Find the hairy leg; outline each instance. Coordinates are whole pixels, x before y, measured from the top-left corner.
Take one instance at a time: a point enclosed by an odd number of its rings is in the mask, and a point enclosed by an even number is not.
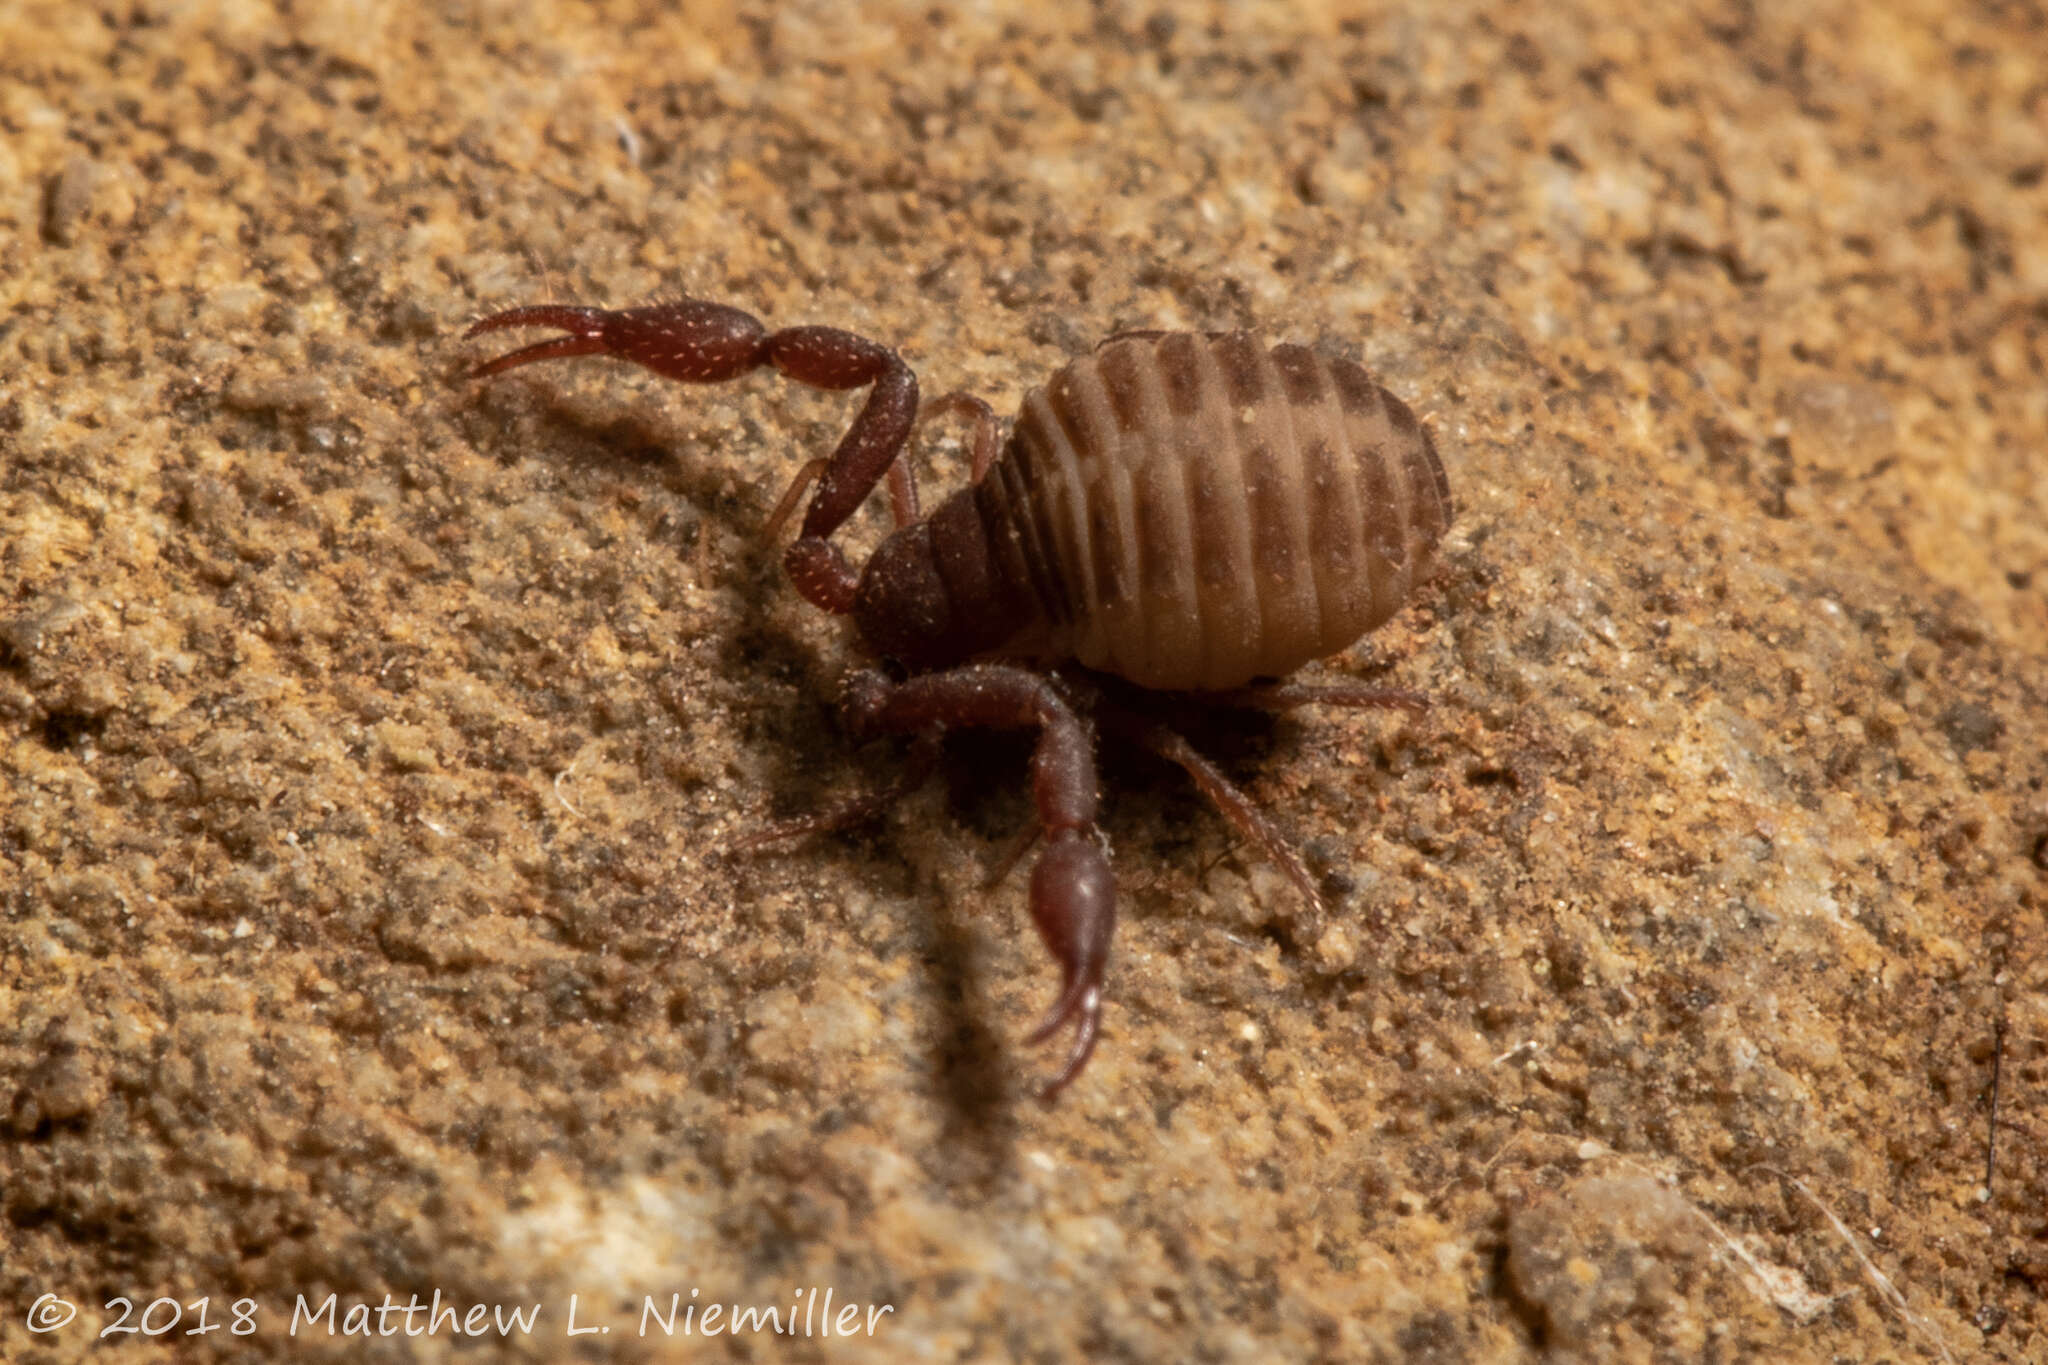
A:
[[[1239,834],[1256,845],[1312,904],[1321,904],[1321,896],[1300,857],[1270,818],[1237,786],[1169,724],[1126,706],[1106,704],[1097,711],[1105,725],[1182,768]],[[1279,712],[1305,705],[1323,705],[1401,709],[1417,715],[1427,710],[1429,701],[1419,693],[1349,684],[1281,683],[1214,692],[1185,694],[1179,699],[1202,708],[1222,707]]]
[[[1229,778],[1176,731],[1163,724],[1126,712],[1104,715],[1105,724],[1185,770],[1207,798],[1241,835],[1255,844],[1312,904],[1321,905],[1321,897],[1298,854],[1263,811]]]

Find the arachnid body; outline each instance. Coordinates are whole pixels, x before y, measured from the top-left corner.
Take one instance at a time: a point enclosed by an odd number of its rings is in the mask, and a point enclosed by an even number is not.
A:
[[[1175,762],[1313,898],[1306,872],[1260,812],[1177,734],[1131,705],[1100,705],[1099,689],[1046,669],[1069,661],[1137,685],[1275,709],[1307,703],[1420,707],[1413,694],[1355,687],[1252,686],[1344,648],[1392,615],[1426,573],[1453,513],[1447,481],[1430,436],[1406,406],[1357,367],[1290,344],[1267,349],[1245,334],[1131,333],[1115,337],[1029,393],[1006,442],[982,402],[954,394],[927,409],[965,410],[975,418],[973,481],[923,518],[902,452],[920,412],[916,379],[893,349],[836,328],[769,329],[738,308],[693,301],[626,310],[545,305],[485,317],[468,334],[533,325],[569,332],[479,365],[478,378],[539,360],[589,354],[615,355],[677,380],[717,383],[765,366],[820,389],[871,388],[865,404],[832,455],[805,465],[774,517],[778,524],[810,488],[800,532],[783,559],[795,588],[817,607],[853,617],[868,647],[902,676],[871,669],[853,675],[846,710],[855,733],[914,735],[921,769],[946,728],[1038,728],[1032,792],[1045,845],[1031,877],[1029,911],[1063,974],[1061,995],[1031,1040],[1075,1024],[1074,1044],[1048,1095],[1077,1076],[1095,1046],[1114,911],[1114,881],[1097,823],[1094,722],[1116,728]],[[831,538],[886,476],[897,528],[856,571]],[[771,834],[824,828],[880,807],[879,798]]]

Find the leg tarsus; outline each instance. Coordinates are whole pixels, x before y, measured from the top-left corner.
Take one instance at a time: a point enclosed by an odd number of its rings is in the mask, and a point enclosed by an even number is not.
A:
[[[1259,807],[1208,759],[1177,732],[1154,722],[1139,722],[1130,730],[1139,743],[1186,771],[1206,797],[1238,832],[1259,847],[1265,855],[1296,887],[1312,905],[1322,906],[1322,898],[1299,855]]]
[[[1322,905],[1322,897],[1296,851],[1252,800],[1176,731],[1166,725],[1125,708],[1103,708],[1104,722],[1186,771],[1226,820],[1264,853],[1313,905]],[[1403,709],[1415,715],[1428,711],[1428,698],[1412,691],[1339,683],[1278,683],[1213,692],[1185,694],[1190,701],[1203,705],[1280,712],[1307,705]]]

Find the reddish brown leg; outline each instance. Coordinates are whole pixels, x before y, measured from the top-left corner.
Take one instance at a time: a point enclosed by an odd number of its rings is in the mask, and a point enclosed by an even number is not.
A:
[[[785,552],[784,565],[798,591],[816,606],[841,615],[851,610],[858,576],[829,540],[895,463],[918,413],[916,378],[893,350],[874,341],[832,328],[805,326],[770,332],[756,319],[739,309],[700,300],[621,310],[562,305],[521,307],[489,316],[470,327],[467,337],[511,327],[548,326],[571,334],[531,345],[480,365],[472,373],[479,378],[538,361],[599,353],[632,361],[666,377],[689,382],[726,382],[765,365],[813,387],[836,390],[872,385],[869,397],[817,478],[798,540]],[[891,484],[899,522],[907,507],[915,517],[915,491],[906,472]]]
[[[1098,710],[1103,722],[1185,770],[1228,822],[1263,852],[1312,904],[1321,905],[1321,897],[1298,854],[1256,804],[1176,731],[1162,723],[1122,707],[1104,706]],[[1427,698],[1411,691],[1365,687],[1353,684],[1284,683],[1186,695],[1187,700],[1205,706],[1223,706],[1270,711],[1282,711],[1309,704],[1402,709],[1419,714],[1428,708]]]
[[[1161,724],[1126,715],[1117,718],[1117,728],[1162,757],[1182,767],[1228,822],[1263,851],[1268,860],[1293,882],[1311,904],[1321,905],[1321,896],[1295,850],[1257,805],[1181,735]]]
[[[871,820],[923,786],[935,770],[940,751],[938,734],[918,735],[906,760],[902,777],[893,785],[847,801],[827,811],[772,824],[731,842],[725,850],[728,854],[743,853],[765,845],[816,833],[836,831]]]
[[[971,448],[971,482],[978,484],[994,460],[998,450],[998,424],[994,412],[984,400],[963,391],[956,391],[924,403],[918,417],[919,425],[947,416],[964,415],[972,421]]]
[[[1035,845],[1040,837],[1041,831],[1034,816],[1033,821],[1016,835],[1011,845],[996,861],[983,880],[981,888],[985,891],[993,890],[1002,883]]]
[[[828,462],[823,458],[814,458],[804,464],[793,478],[763,526],[761,534],[764,543],[773,543],[811,485],[822,473]]]
[[[906,459],[898,458],[888,468],[888,483],[894,528],[900,530],[918,521],[920,515],[919,502],[913,474]]]
[[[847,710],[854,729],[864,734],[935,734],[951,728],[1039,728],[1040,738],[1032,760],[1034,802],[1046,844],[1033,871],[1028,905],[1036,927],[1063,974],[1061,995],[1027,1040],[1038,1044],[1072,1022],[1076,1034],[1063,1066],[1041,1093],[1049,1100],[1079,1075],[1094,1050],[1100,1030],[1103,984],[1114,923],[1114,879],[1096,824],[1098,801],[1092,732],[1046,678],[1019,668],[997,665],[973,665],[895,683],[876,671],[858,673],[850,680]]]

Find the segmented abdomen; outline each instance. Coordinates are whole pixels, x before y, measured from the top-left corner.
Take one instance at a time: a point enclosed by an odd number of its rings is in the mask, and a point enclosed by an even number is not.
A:
[[[1425,573],[1453,513],[1447,480],[1429,435],[1406,405],[1349,362],[1327,361],[1300,345],[1265,348],[1249,335],[1170,334],[1119,339],[1065,368],[1026,398],[1008,446],[975,492],[1002,573],[1028,588],[1045,615],[1043,650],[1157,689],[1221,689],[1287,673],[1306,662],[1339,651],[1392,615]]]

